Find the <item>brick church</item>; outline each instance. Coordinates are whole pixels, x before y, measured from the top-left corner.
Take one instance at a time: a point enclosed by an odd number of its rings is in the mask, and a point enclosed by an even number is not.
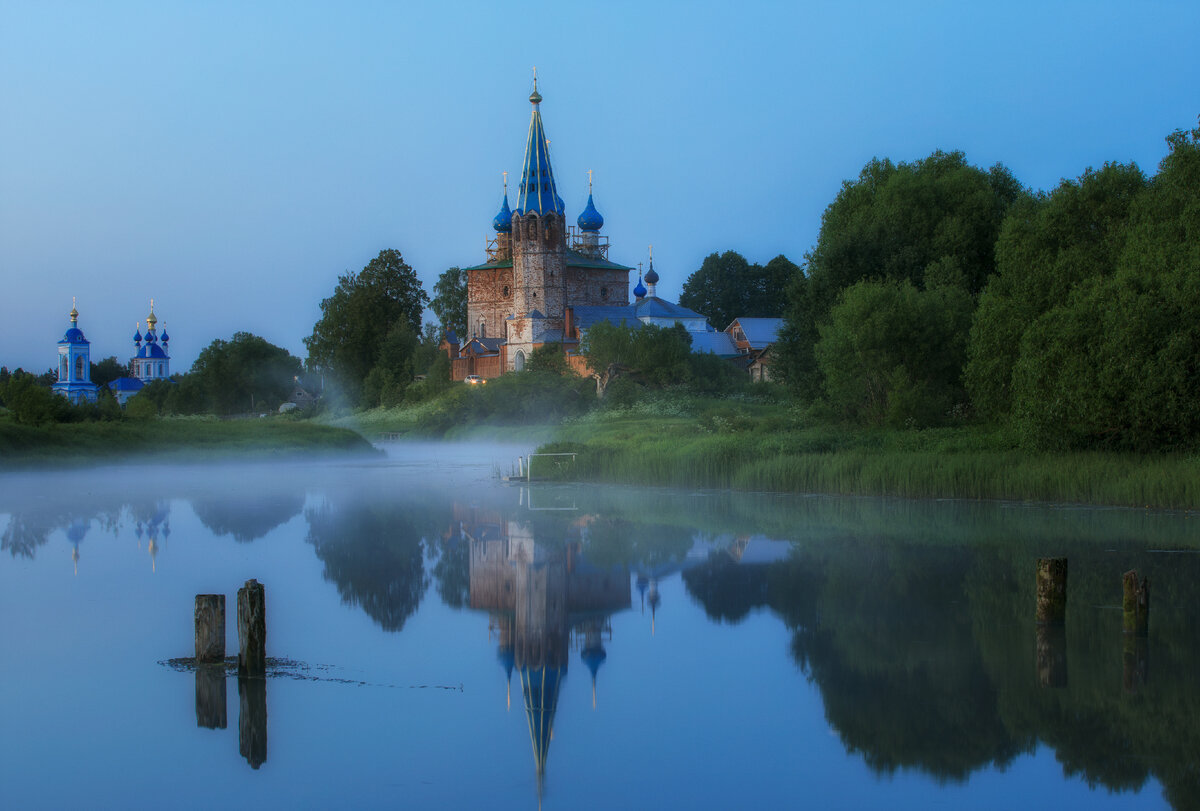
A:
[[[510,210],[506,185],[503,204],[492,225],[496,236],[488,243],[486,263],[466,268],[468,296],[467,336],[446,335],[446,347],[450,353],[455,381],[472,374],[487,378],[523,369],[534,349],[548,342],[560,342],[571,361],[582,369],[582,361],[573,355],[578,346],[578,332],[570,321],[573,308],[583,305],[628,305],[630,267],[609,261],[607,238],[600,235],[603,219],[593,204],[590,187],[587,206],[574,227],[568,225],[564,203],[557,192],[540,110],[541,97],[535,81],[530,100],[533,106],[516,208]]]
[[[496,236],[488,242],[486,263],[467,268],[467,336],[447,332],[443,346],[452,360],[452,380],[462,380],[473,374],[485,379],[524,369],[534,349],[548,343],[560,343],[571,367],[581,374],[588,374],[585,359],[577,353],[583,332],[597,321],[634,324],[683,325],[691,334],[693,351],[713,352],[726,358],[739,355],[729,336],[712,328],[703,315],[656,296],[657,275],[651,261],[644,280],[639,276],[630,304],[630,267],[610,261],[608,239],[600,233],[605,221],[594,205],[590,180],[588,203],[573,225],[568,225],[564,203],[557,193],[540,107],[542,99],[535,80],[530,100],[532,109],[516,209],[510,209],[506,181],[503,205],[491,224]]]

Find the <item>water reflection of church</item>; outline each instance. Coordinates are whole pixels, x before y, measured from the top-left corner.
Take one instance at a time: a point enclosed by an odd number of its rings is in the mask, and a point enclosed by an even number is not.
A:
[[[518,677],[532,744],[539,785],[544,774],[560,690],[566,676],[571,652],[576,650],[590,673],[593,703],[595,707],[597,673],[607,654],[604,645],[605,636],[611,641],[610,615],[631,606],[630,573],[624,566],[596,567],[585,558],[580,537],[582,521],[568,526],[565,537],[535,539],[532,524],[504,518],[498,512],[474,508],[455,507],[455,518],[469,547],[470,608],[489,612],[489,627],[498,637],[498,656],[507,674],[510,704],[513,673]]]

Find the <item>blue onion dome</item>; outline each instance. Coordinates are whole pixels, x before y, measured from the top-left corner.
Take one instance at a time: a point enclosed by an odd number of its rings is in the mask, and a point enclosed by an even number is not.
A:
[[[595,207],[592,196],[589,192],[587,206],[578,218],[577,223],[580,230],[586,232],[598,232],[604,224],[604,220]]]
[[[84,334],[78,327],[73,326],[65,332],[63,341],[69,343],[80,343],[85,341]]]
[[[156,341],[156,337],[152,329],[148,329],[144,339],[147,343],[153,343]]]
[[[137,344],[143,340],[143,336],[140,332],[140,324],[135,327],[135,336],[133,336],[133,341]]]
[[[595,679],[600,666],[605,661],[607,654],[603,647],[597,646],[595,647],[587,648],[581,651],[581,658]]]
[[[169,336],[164,326],[163,332],[161,336],[161,342],[165,343],[169,342]]]
[[[636,298],[644,298],[647,293],[647,289],[644,285],[640,275],[638,282],[633,291]]]
[[[501,233],[509,233],[512,229],[512,214],[506,193],[501,209],[493,220],[493,227],[496,232]]]
[[[649,263],[649,268],[645,276],[645,281],[652,284],[657,283],[659,277],[654,268],[652,258]]]

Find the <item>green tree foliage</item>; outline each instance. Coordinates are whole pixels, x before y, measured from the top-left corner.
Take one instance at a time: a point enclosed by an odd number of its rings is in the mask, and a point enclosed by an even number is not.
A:
[[[467,274],[458,267],[451,267],[440,275],[434,287],[434,295],[429,305],[440,322],[443,332],[452,330],[461,338],[467,335]]]
[[[403,401],[404,391],[414,377],[413,366],[420,341],[407,322],[402,320],[395,323],[384,339],[379,351],[377,362],[363,382],[361,404],[367,407],[383,405],[389,407],[397,405]]]
[[[407,265],[398,251],[384,250],[358,273],[348,273],[340,277],[333,295],[321,302],[322,316],[305,342],[311,367],[337,379],[351,402],[359,402],[366,376],[376,367],[388,335],[397,323],[403,321],[415,336],[421,332],[421,314],[429,299],[412,268]]]
[[[41,425],[58,422],[69,421],[72,416],[72,407],[65,398],[55,393],[41,383],[39,377],[17,369],[0,388],[0,401],[8,408],[15,422],[27,425]]]
[[[965,340],[972,309],[971,295],[957,285],[947,283],[922,292],[908,279],[859,282],[844,291],[821,330],[815,352],[831,404],[849,419],[872,425],[930,425],[942,422],[965,397],[958,380],[965,356]]]
[[[1145,190],[1133,201],[1115,273],[1088,277],[1075,284],[1062,302],[1052,307],[1024,332],[1012,377],[1013,417],[1025,443],[1034,448],[1122,448],[1138,450],[1194,448],[1200,435],[1200,294],[1200,130],[1178,132],[1169,137],[1170,152]]]
[[[996,245],[997,271],[982,294],[971,332],[965,380],[977,411],[986,418],[1001,418],[1012,410],[1012,376],[1025,333],[1039,317],[1065,302],[1076,285],[1088,279],[1113,275],[1124,244],[1132,203],[1147,186],[1146,178],[1137,166],[1108,163],[1099,171],[1088,170],[1077,180],[1064,180],[1051,194],[1025,198],[1012,208],[1003,225]]]
[[[581,352],[587,357],[589,366],[598,374],[601,397],[611,381],[621,375],[631,376],[644,383],[663,385],[687,380],[691,340],[685,328],[678,324],[668,328],[651,325],[597,322],[588,328],[581,345]]]
[[[94,384],[102,388],[107,387],[110,382],[126,375],[128,370],[126,365],[118,361],[115,356],[110,356],[97,363],[90,363],[90,378]]]
[[[1007,169],[998,165],[987,171],[969,165],[961,152],[937,152],[917,162],[896,164],[876,158],[865,166],[856,181],[847,181],[823,215],[819,240],[806,261],[807,278],[801,281],[794,276],[788,288],[787,320],[779,350],[781,374],[806,398],[818,397],[822,381],[813,349],[820,338],[819,325],[825,322],[841,291],[867,278],[910,282],[917,290],[944,283],[948,275],[961,279],[962,288],[973,295],[980,291],[995,267],[994,246],[1006,211],[1021,195],[1020,186]]]
[[[684,284],[679,304],[707,316],[714,328],[723,329],[737,317],[776,317],[782,314],[785,304],[783,296],[788,280],[800,270],[783,255],[775,257],[765,266],[750,263],[742,256],[732,250],[720,254],[714,253],[705,258],[700,268],[689,276]]]
[[[526,368],[531,372],[560,376],[572,374],[572,370],[568,364],[561,343],[551,342],[538,347],[533,350]]]
[[[181,387],[186,384],[189,390],[180,394],[179,402],[193,398],[197,391],[202,395],[205,410],[218,414],[232,414],[274,409],[289,394],[295,379],[301,372],[301,362],[285,350],[253,334],[238,331],[230,341],[215,340],[200,353],[190,372],[181,383]],[[134,399],[142,397],[140,392]]]

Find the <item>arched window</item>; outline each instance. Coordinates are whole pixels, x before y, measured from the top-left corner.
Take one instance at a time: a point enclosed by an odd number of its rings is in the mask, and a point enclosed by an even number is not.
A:
[[[75,359],[75,379],[79,381],[84,381],[84,355],[77,355]]]
[[[478,338],[486,338],[486,323],[482,318],[479,322],[478,331]]]
[[[60,357],[60,366],[59,377],[60,381],[66,381],[68,377],[68,362],[65,355]]]
[[[518,350],[514,360],[514,367],[516,371],[523,371],[525,367],[526,358],[523,350]]]
[[[161,377],[164,375],[164,366],[161,362],[158,365],[158,376]]]

